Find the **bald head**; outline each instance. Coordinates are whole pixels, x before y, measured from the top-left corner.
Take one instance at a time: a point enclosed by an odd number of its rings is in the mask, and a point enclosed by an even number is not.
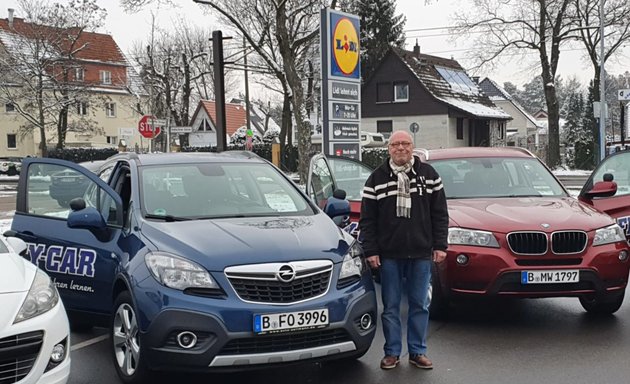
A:
[[[401,166],[411,161],[413,153],[413,141],[411,136],[408,132],[404,131],[395,131],[390,137],[388,147],[388,151],[392,160],[396,165]]]

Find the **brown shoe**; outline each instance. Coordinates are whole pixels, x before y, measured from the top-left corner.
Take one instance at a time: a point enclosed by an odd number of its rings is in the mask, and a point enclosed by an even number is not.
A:
[[[431,361],[424,355],[410,355],[409,362],[410,364],[422,369],[432,369],[433,365]]]
[[[380,367],[382,369],[392,369],[396,367],[398,365],[399,361],[399,357],[397,356],[393,356],[387,355],[381,360]]]

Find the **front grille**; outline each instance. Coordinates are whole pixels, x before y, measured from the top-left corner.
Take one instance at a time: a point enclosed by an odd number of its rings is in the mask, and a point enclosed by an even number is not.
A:
[[[298,350],[323,346],[346,342],[351,340],[347,332],[343,329],[323,329],[296,333],[273,334],[263,335],[247,338],[231,340],[219,353],[219,355],[242,355],[268,353]]]
[[[580,265],[583,259],[579,258],[554,258],[550,259],[540,258],[528,259],[522,258],[524,259],[516,259],[516,264],[520,266],[561,266]]]
[[[12,336],[0,339],[0,384],[17,383],[29,374],[39,354],[43,341],[44,331],[36,331]]]
[[[224,272],[234,290],[241,299],[248,302],[271,304],[288,304],[312,299],[323,295],[327,292],[331,279],[333,267],[331,260],[310,260],[285,263],[271,263],[235,266],[226,268]]]
[[[547,253],[547,235],[543,232],[515,232],[507,235],[508,244],[513,253],[524,255],[541,255]]]
[[[326,292],[331,275],[331,271],[326,272],[303,278],[293,280],[292,282],[286,283],[274,280],[254,280],[230,278],[230,282],[241,299],[248,301],[267,303],[290,303],[304,300],[318,296]]]
[[[587,233],[580,231],[564,231],[562,232],[554,232],[552,235],[552,252],[556,254],[570,254],[581,253],[586,248],[587,240]]]

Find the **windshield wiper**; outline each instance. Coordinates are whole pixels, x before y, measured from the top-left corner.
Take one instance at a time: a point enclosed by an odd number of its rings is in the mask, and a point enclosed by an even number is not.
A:
[[[150,214],[146,214],[145,217],[148,218],[155,219],[159,219],[167,222],[182,221],[187,221],[192,219],[188,217],[181,217],[170,215],[162,215]]]

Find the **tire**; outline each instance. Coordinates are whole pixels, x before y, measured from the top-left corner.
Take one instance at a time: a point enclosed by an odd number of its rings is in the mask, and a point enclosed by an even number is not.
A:
[[[440,282],[440,277],[435,262],[432,267],[432,273],[431,282],[429,288],[429,298],[430,302],[429,309],[429,315],[432,320],[442,320],[447,318],[449,313],[450,300],[444,292]]]
[[[625,294],[625,290],[620,293],[616,293],[603,295],[586,295],[579,298],[581,304],[587,312],[600,315],[609,315],[615,313],[621,306],[623,302]]]
[[[130,294],[127,290],[119,294],[115,301],[110,330],[111,338],[111,351],[115,368],[121,381],[128,384],[136,384],[146,382],[150,379],[151,374],[143,358],[143,353],[139,335],[140,334],[137,319],[137,312],[135,308]]]

